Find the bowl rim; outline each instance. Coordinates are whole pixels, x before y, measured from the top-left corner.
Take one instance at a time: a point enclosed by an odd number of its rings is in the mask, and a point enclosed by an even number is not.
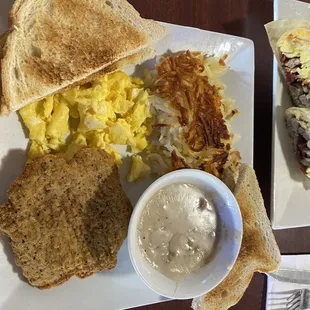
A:
[[[195,175],[207,185],[212,181],[218,185],[225,188],[225,192],[229,195],[233,202],[238,214],[238,225],[240,225],[240,238],[238,239],[236,255],[233,257],[231,268],[233,267],[239,255],[243,237],[243,223],[242,216],[239,205],[234,195],[224,182],[210,173],[196,169],[182,169],[170,172],[160,177],[148,186],[139,198],[133,210],[130,220],[128,230],[128,250],[130,259],[135,271],[145,284],[156,293],[162,296],[173,299],[189,299],[202,296],[216,287],[227,277],[231,269],[227,270],[227,271],[222,278],[213,288],[202,291],[198,294],[191,294],[181,297],[172,296],[164,292],[164,290],[160,290],[150,283],[143,275],[137,265],[136,260],[133,254],[133,247],[135,244],[136,240],[133,240],[136,232],[139,221],[137,219],[135,226],[134,223],[137,217],[141,215],[146,204],[143,201],[145,197],[154,195],[156,191],[168,185],[166,184],[161,187],[158,185],[175,174],[175,177],[182,175],[185,176],[192,174],[192,179]],[[184,183],[177,180],[171,183]],[[159,189],[153,190],[158,187]]]

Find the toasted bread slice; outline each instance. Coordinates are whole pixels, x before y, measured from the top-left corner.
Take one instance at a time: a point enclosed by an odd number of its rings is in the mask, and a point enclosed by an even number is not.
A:
[[[101,70],[90,75],[86,78],[72,84],[56,92],[61,92],[65,91],[69,88],[84,84],[93,80],[102,75],[114,72],[131,65],[134,65],[142,63],[144,61],[154,57],[155,56],[155,52],[153,47],[149,46],[141,50],[135,54],[128,56],[120,60],[113,63]],[[5,44],[8,35],[8,31],[0,37],[0,60],[3,53],[3,48]],[[0,101],[0,114],[8,114],[11,112],[7,110],[7,105],[1,105],[1,99]],[[0,99],[2,96],[2,83],[0,77]],[[0,73],[1,71],[1,61],[0,63]]]
[[[2,89],[2,103],[1,114],[7,114],[28,104],[46,97],[103,70],[117,61],[139,52],[164,36],[165,28],[153,21],[141,18],[138,12],[125,0],[38,0],[16,0],[10,14],[11,18],[10,32],[5,43],[1,67]]]
[[[83,278],[97,272],[115,267],[117,259],[117,253],[126,236],[132,209],[131,205],[120,184],[118,168],[112,157],[103,150],[86,148],[80,151],[68,162],[61,157],[50,155],[35,159],[27,165],[22,175],[14,181],[10,188],[8,196],[8,202],[0,207],[0,230],[10,237],[16,264],[22,268],[24,276],[28,279],[31,284],[41,289],[49,288],[62,283],[74,275]]]
[[[240,252],[236,262],[228,276],[214,289],[202,297],[194,299],[191,307],[196,310],[223,310],[228,309],[237,303],[242,297],[252,278],[254,272],[273,272],[279,268],[281,260],[281,255],[270,225],[257,179],[254,170],[246,164],[240,164],[239,175],[233,192],[239,204],[243,219],[243,238]]]

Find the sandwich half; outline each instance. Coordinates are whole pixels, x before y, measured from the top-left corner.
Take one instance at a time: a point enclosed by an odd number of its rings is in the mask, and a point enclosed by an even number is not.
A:
[[[125,0],[113,0],[109,1],[95,0],[16,0],[10,13],[10,27],[1,54],[1,84],[2,88],[1,101],[1,114],[8,114],[19,109],[28,104],[42,99],[73,85],[78,85],[95,78],[97,75],[112,72],[124,66],[141,62],[154,56],[154,49],[150,46],[165,35],[165,28],[154,21],[141,18],[138,12]]]
[[[289,93],[295,106],[300,107],[310,107],[310,27],[310,21],[292,20],[288,20],[284,19],[271,22],[265,25],[271,46],[276,57],[280,68],[285,78],[288,87]]]

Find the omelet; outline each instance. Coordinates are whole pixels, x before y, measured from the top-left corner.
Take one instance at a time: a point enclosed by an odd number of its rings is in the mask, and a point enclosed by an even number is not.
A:
[[[86,146],[97,147],[103,149],[114,157],[119,166],[122,162],[122,156],[115,150],[114,145],[127,145],[129,151],[136,154],[147,148],[148,144],[147,136],[151,134],[150,125],[152,116],[148,101],[149,95],[141,79],[133,78],[122,72],[116,72],[101,77],[91,83],[73,88],[63,93],[52,96],[40,101],[26,106],[19,111],[25,125],[29,131],[30,144],[28,158],[32,159],[50,153],[59,154],[67,158],[73,157],[75,153]],[[133,182],[149,172],[148,166],[144,164],[142,158],[134,156],[129,179]]]

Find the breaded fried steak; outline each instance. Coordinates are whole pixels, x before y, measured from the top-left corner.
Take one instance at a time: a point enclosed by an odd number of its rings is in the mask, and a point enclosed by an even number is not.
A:
[[[54,155],[47,155],[36,159],[27,165],[22,175],[15,180],[9,189],[8,202],[0,207],[0,230],[10,237],[16,263],[21,267],[25,276],[31,284],[41,289],[49,288],[62,283],[74,275],[82,278],[89,276],[98,271],[114,268],[117,260],[117,254],[127,234],[127,230],[132,209],[131,205],[121,186],[118,169],[112,157],[101,149],[94,149],[86,148],[81,150],[69,161]]]

